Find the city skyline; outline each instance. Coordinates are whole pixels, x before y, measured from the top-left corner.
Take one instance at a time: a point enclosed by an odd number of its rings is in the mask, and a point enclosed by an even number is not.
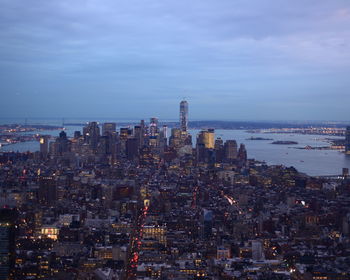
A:
[[[116,4],[112,1],[49,1],[41,1],[34,7],[15,1],[1,1],[0,28],[0,92],[2,100],[0,107],[0,117],[14,117],[29,118],[40,117],[77,118],[81,117],[144,118],[155,114],[161,119],[176,119],[178,114],[174,104],[184,96],[191,104],[191,119],[256,120],[348,120],[347,105],[350,101],[348,75],[350,69],[349,42],[350,4],[346,1],[311,1],[305,4],[300,1],[295,1],[282,5],[275,1],[233,1],[168,2],[159,3],[155,1]]]
[[[1,140],[8,145],[34,140],[39,150],[20,152],[0,151],[0,257],[0,279],[22,280],[27,279],[73,279],[120,280],[153,279],[176,280],[267,279],[292,280],[327,279],[350,279],[350,211],[349,204],[350,194],[349,159],[344,153],[349,152],[350,128],[308,127],[317,146],[303,145],[292,150],[301,131],[271,128],[271,132],[289,132],[286,137],[294,136],[292,141],[274,141],[259,133],[247,139],[252,130],[225,130],[228,134],[212,129],[191,130],[187,128],[188,103],[181,100],[179,108],[179,123],[167,134],[167,125],[161,124],[157,117],[151,117],[148,124],[143,120],[134,125],[118,127],[116,123],[91,121],[83,125],[73,125],[73,131],[61,127],[46,125],[0,125]],[[310,162],[322,175],[306,174],[295,165],[271,164],[266,160],[271,153],[286,159],[294,155],[298,162]],[[278,149],[258,148],[266,152],[262,160],[249,153],[255,146],[248,142],[264,142],[270,146],[286,145],[283,154],[278,155]],[[342,163],[333,174],[329,173],[334,166],[331,158],[335,151]],[[322,137],[330,146],[319,146]],[[241,131],[243,138],[233,132]],[[325,170],[322,166],[324,162],[329,164]],[[333,138],[339,132],[343,137]],[[330,144],[328,136],[333,136]]]

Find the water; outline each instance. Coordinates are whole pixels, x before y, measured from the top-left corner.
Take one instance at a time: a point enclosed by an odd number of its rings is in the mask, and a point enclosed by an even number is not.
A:
[[[341,173],[344,167],[350,168],[350,157],[339,151],[333,150],[310,150],[294,149],[294,147],[304,147],[308,145],[313,146],[328,146],[327,142],[324,140],[326,136],[310,135],[284,134],[272,134],[248,133],[243,130],[215,130],[215,136],[220,137],[224,140],[232,139],[236,140],[238,144],[243,143],[246,145],[248,158],[253,158],[257,160],[266,161],[267,164],[281,164],[287,166],[293,166],[299,171],[312,176],[325,175],[336,175]],[[30,151],[39,151],[39,143],[35,141],[30,142],[18,143],[13,145],[3,146],[0,151],[17,151],[21,152]],[[278,140],[289,140],[298,142],[298,145],[279,145],[270,143]],[[83,131],[81,126],[67,126],[65,130],[68,136],[72,136],[75,130]],[[60,130],[41,131],[40,134],[45,134],[58,136]],[[251,137],[256,137],[271,138],[274,140],[246,140]],[[199,130],[190,130],[194,142]],[[39,123],[58,125],[59,121],[49,121]],[[76,123],[81,123],[86,122],[78,119]],[[341,139],[341,137],[331,137],[335,139]]]
[[[216,130],[214,135],[221,137],[223,140],[234,139],[239,143],[244,143],[246,146],[248,158],[254,158],[257,160],[264,160],[268,164],[281,164],[287,166],[293,166],[299,171],[312,176],[327,175],[336,175],[341,174],[344,167],[350,168],[350,156],[345,155],[343,152],[335,150],[310,150],[296,149],[293,147],[304,147],[308,145],[313,146],[327,146],[328,144],[324,139],[327,137],[316,135],[282,134],[272,134],[248,133],[243,130]],[[298,142],[298,145],[283,145],[271,144],[271,142],[279,140],[289,140]],[[251,137],[256,137],[271,138],[274,140],[245,140]],[[342,139],[342,137],[330,137],[336,139]]]

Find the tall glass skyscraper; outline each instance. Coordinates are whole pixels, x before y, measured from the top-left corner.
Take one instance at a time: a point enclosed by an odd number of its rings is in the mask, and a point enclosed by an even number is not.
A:
[[[188,102],[184,100],[180,102],[180,127],[182,131],[187,131],[188,129]]]

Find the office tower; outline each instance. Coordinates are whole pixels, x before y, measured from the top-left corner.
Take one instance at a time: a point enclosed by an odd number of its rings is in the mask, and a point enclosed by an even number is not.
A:
[[[97,149],[98,144],[100,135],[100,129],[97,122],[89,122],[88,125],[83,128],[83,132],[85,143],[88,143],[93,151],[96,151]]]
[[[214,129],[207,129],[209,130],[205,131],[203,136],[205,147],[208,149],[213,149],[215,144],[215,140],[214,140],[215,138]]]
[[[150,120],[150,126],[149,130],[150,136],[156,136],[158,133],[158,119],[156,117],[152,117]]]
[[[65,132],[63,131],[61,131],[58,138],[56,139],[57,147],[57,153],[58,155],[62,155],[67,152],[69,151],[69,141]]]
[[[240,147],[238,151],[238,159],[240,163],[244,165],[246,163],[247,159],[247,152],[244,144],[240,144]]]
[[[159,134],[154,136],[149,136],[148,139],[148,146],[154,148],[158,148],[160,143]]]
[[[345,150],[346,154],[350,154],[350,126],[347,126],[346,130],[345,143]]]
[[[124,157],[126,156],[126,144],[127,140],[129,137],[129,128],[127,127],[123,127],[125,128],[120,128],[119,139],[119,151],[121,156]]]
[[[180,102],[180,127],[182,131],[187,131],[188,129],[188,102],[184,100]]]
[[[101,136],[98,144],[97,153],[101,156],[103,156],[109,154],[110,145],[109,144],[109,136],[107,135],[103,136]]]
[[[206,162],[207,158],[207,149],[206,149],[204,144],[197,141],[196,146],[196,160],[199,164],[201,162]]]
[[[13,279],[14,275],[15,255],[15,223],[18,216],[18,213],[16,209],[6,208],[2,208],[0,211],[0,278],[5,280],[9,279]]]
[[[84,140],[80,131],[74,131],[74,135],[73,139],[70,140],[70,151],[74,154],[80,154],[82,153],[82,149],[84,142]]]
[[[108,133],[111,134],[116,133],[116,123],[104,123],[102,126],[102,135],[107,135]]]
[[[160,131],[158,138],[159,146],[159,151],[160,153],[164,153],[165,149],[167,145],[167,126],[165,125],[163,125],[161,130]]]
[[[45,177],[41,177],[39,180],[39,185],[38,196],[39,202],[45,205],[54,205],[56,201],[57,197],[57,193],[56,182],[54,178],[49,176]]]
[[[171,131],[171,135],[169,138],[169,146],[174,148],[177,150],[185,146],[192,146],[192,138],[190,134],[187,134],[189,133],[178,128],[172,128]]]
[[[124,128],[120,128],[120,138],[124,140],[124,139],[126,140],[129,136],[129,128],[127,127],[122,127]]]
[[[214,146],[215,150],[219,150],[224,148],[222,147],[224,147],[222,138],[218,137],[215,141],[215,145]]]
[[[145,121],[143,120],[142,119],[140,123],[141,129],[141,130],[143,137],[145,134]]]
[[[171,135],[169,139],[169,146],[174,147],[176,149],[180,147],[181,147],[181,130],[177,128],[172,128],[171,131]]]
[[[126,142],[126,156],[128,160],[133,160],[137,159],[137,158],[139,154],[139,145],[138,141],[140,141],[136,138],[128,138]]]
[[[215,151],[213,150],[215,146],[214,136],[214,129],[209,129],[207,130],[203,130],[197,135],[196,148],[196,159],[198,163],[201,162],[205,162],[211,164],[215,163]]]
[[[44,135],[42,136],[41,136],[39,141],[40,143],[40,153],[43,158],[47,157],[47,155],[49,151],[49,137],[48,135]]]
[[[113,132],[108,135],[107,154],[112,156],[112,162],[114,163],[115,160],[117,155],[117,150],[118,134],[117,132]]]
[[[59,137],[57,137],[55,141],[50,143],[49,150],[50,155],[55,156],[60,156],[64,155],[64,153],[68,152],[70,147],[70,142],[67,137],[66,133],[63,131],[61,131],[59,135]]]
[[[224,146],[223,141],[221,138],[217,138],[215,141],[215,147],[214,145],[215,150],[216,162],[220,163],[221,162],[224,160],[225,154]]]
[[[167,128],[168,130],[167,125],[163,125],[161,133],[162,135],[161,134],[162,138],[167,138],[168,133],[167,132]]]
[[[204,144],[205,148],[208,149],[214,149],[215,144],[214,137],[215,139],[214,129],[210,129],[206,130],[203,130],[198,134],[197,139],[197,143],[202,144]]]
[[[138,146],[141,147],[143,146],[143,136],[141,130],[141,126],[139,125],[135,126],[134,127],[134,136],[137,140],[138,142]]]
[[[227,140],[224,145],[225,157],[225,161],[231,162],[232,161],[236,159],[237,159],[237,144],[235,140]]]
[[[104,123],[102,126],[102,137],[100,137],[100,141],[99,148],[100,154],[105,155],[109,155],[112,157],[111,159],[113,163],[116,157],[117,149],[117,147],[116,149],[118,135],[116,131],[116,123]]]

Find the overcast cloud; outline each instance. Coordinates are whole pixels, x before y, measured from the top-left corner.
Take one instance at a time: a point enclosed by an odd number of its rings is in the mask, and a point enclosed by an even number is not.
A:
[[[50,0],[0,0],[0,117],[58,117],[75,118],[82,117],[145,118],[156,116],[162,119],[176,119],[178,115],[178,104],[184,96],[190,103],[190,118],[195,119],[266,120],[349,120],[350,88],[350,0],[331,0],[251,0],[212,0],[173,1],[163,0],[122,1],[96,0]]]

